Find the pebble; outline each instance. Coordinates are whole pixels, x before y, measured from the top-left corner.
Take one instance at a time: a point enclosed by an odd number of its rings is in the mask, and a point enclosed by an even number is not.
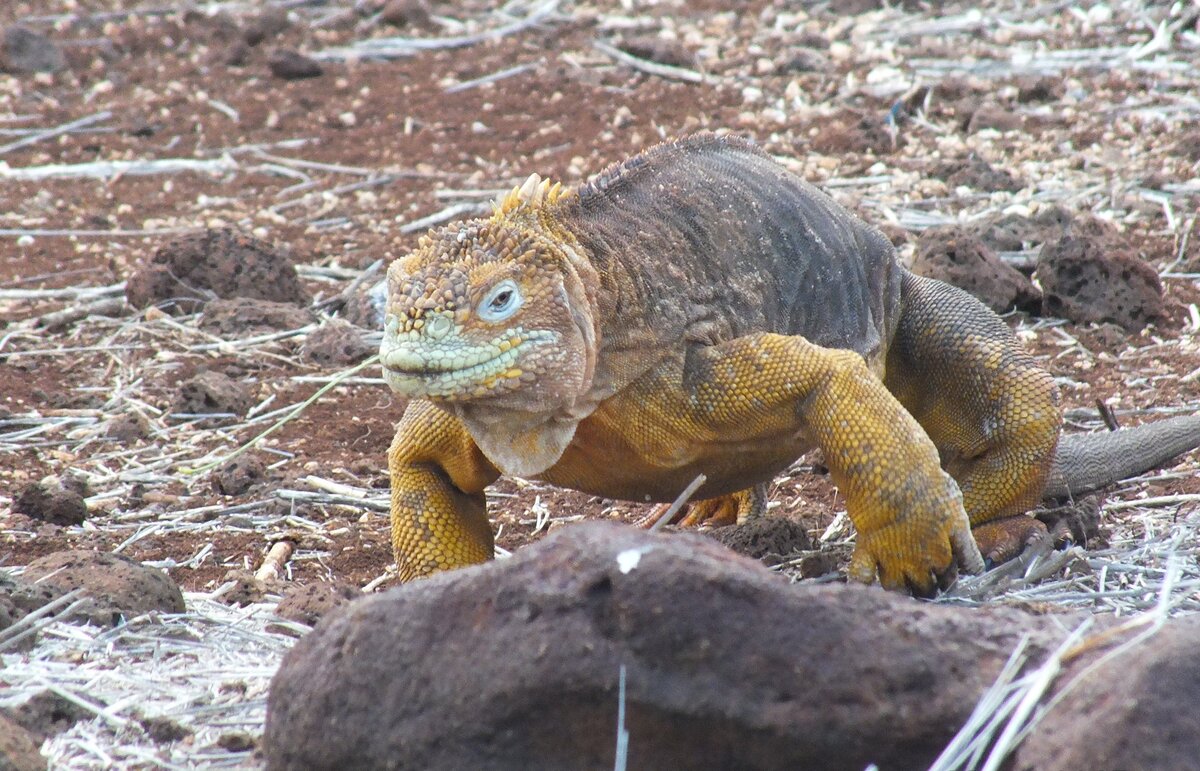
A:
[[[291,80],[320,77],[323,73],[323,69],[317,61],[295,51],[287,49],[279,49],[272,53],[268,61],[268,65],[273,75],[282,79]]]

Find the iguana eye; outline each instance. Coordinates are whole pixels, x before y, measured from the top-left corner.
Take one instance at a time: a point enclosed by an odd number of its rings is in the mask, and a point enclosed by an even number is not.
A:
[[[522,300],[519,289],[513,280],[505,280],[493,287],[479,304],[477,311],[479,317],[485,321],[494,322],[507,319],[520,307]]]

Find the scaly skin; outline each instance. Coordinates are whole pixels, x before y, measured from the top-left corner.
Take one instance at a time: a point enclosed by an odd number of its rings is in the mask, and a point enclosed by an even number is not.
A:
[[[984,565],[970,528],[986,536],[990,553],[1028,535],[1022,512],[1038,500],[1051,467],[1060,425],[1057,391],[997,317],[962,291],[906,273],[884,237],[744,142],[700,135],[653,148],[574,191],[531,180],[502,200],[491,218],[442,227],[390,267],[388,315],[381,354],[386,382],[411,402],[390,449],[392,541],[402,580],[489,559],[493,548],[483,489],[502,473],[529,477],[607,497],[668,503],[701,472],[708,478],[696,495],[695,518],[761,509],[761,486],[812,447],[820,447],[859,534],[849,573],[858,580],[929,595],[959,568],[977,572]]]

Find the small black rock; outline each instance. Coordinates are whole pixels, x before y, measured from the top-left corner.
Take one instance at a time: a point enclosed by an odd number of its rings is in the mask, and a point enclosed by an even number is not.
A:
[[[317,61],[298,52],[286,49],[279,49],[272,53],[269,59],[268,65],[273,75],[286,80],[290,80],[320,77],[323,73],[323,69]]]

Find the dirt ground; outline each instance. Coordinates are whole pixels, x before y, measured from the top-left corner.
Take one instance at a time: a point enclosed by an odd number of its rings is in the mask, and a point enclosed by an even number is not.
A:
[[[307,333],[267,341],[213,340],[196,317],[130,309],[49,325],[46,315],[119,292],[53,291],[113,287],[180,231],[226,226],[290,249],[316,304],[339,294],[362,268],[403,255],[423,229],[404,227],[431,215],[487,211],[486,202],[534,172],[573,184],[663,138],[705,128],[744,134],[889,234],[909,260],[921,229],[1009,212],[1028,215],[1054,203],[1110,222],[1163,279],[1168,316],[1141,332],[1010,315],[1008,319],[1059,381],[1072,427],[1095,429],[1097,401],[1113,407],[1123,424],[1200,408],[1199,298],[1200,49],[1194,4],[983,4],[915,2],[882,9],[866,0],[835,14],[836,3],[608,0],[576,3],[392,2],[166,4],[148,12],[135,0],[16,0],[0,8],[0,28],[19,22],[60,45],[66,66],[54,74],[0,73],[0,290],[0,564],[13,566],[66,547],[113,550],[164,566],[187,591],[211,591],[231,568],[257,568],[273,540],[287,535],[299,544],[288,571],[292,581],[339,580],[362,586],[384,575],[392,561],[384,512],[319,496],[298,502],[280,491],[357,491],[381,501],[387,490],[384,454],[401,408],[373,372],[335,388],[253,451],[265,468],[250,488],[233,496],[217,493],[211,475],[184,471],[235,449],[271,424],[237,415],[197,416],[178,409],[180,386],[202,370],[220,371],[247,387],[258,416],[302,401],[345,364],[319,364],[301,354]],[[512,550],[538,537],[549,519],[639,517],[643,507],[504,480],[490,500],[500,546]],[[85,476],[90,514],[83,526],[53,526],[12,511],[21,490],[47,474]],[[820,471],[800,464],[772,489],[772,505],[820,536],[843,506]],[[118,169],[98,175],[25,179],[11,172],[59,164],[168,159],[203,161],[208,170]],[[398,36],[410,41],[482,35],[487,40],[457,47],[433,46],[385,60],[344,50],[357,42]],[[1194,458],[1122,491],[1115,498],[1200,492]],[[1017,178],[1012,190],[989,190],[947,181],[975,156]],[[319,59],[321,75],[290,80],[272,73],[285,49]],[[1156,525],[1126,510],[1107,517],[1107,526],[1136,533]],[[9,149],[11,143],[83,118],[84,126]],[[131,414],[138,429],[116,432],[113,422]],[[1160,516],[1186,515],[1186,503]]]

